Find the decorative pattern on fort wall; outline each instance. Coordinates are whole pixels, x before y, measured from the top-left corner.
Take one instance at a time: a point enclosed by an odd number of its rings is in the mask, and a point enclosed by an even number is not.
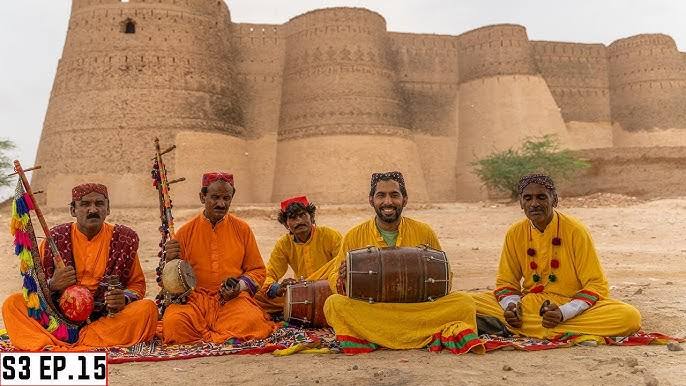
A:
[[[458,51],[459,73],[460,82],[463,83],[475,79],[492,76],[522,74],[534,75],[538,73],[533,57],[529,41],[524,27],[516,25],[493,25],[470,31],[458,36]]]
[[[612,120],[620,123],[625,130],[632,131],[660,128],[686,128],[686,114],[683,109],[686,104],[686,68],[682,54],[677,49],[674,40],[667,35],[655,34],[647,34],[630,37],[613,42],[608,48],[610,65],[610,79]]]
[[[534,41],[531,44],[538,69],[548,85],[565,121],[610,122],[610,104],[607,51],[605,46],[601,44],[588,44]]]
[[[406,112],[398,90],[395,63],[388,47],[384,19],[378,15],[367,10],[351,8],[339,8],[311,12],[292,19],[286,25],[286,47],[279,133],[279,139],[324,135],[322,128],[326,127],[330,134],[375,133],[375,127],[405,131]]]

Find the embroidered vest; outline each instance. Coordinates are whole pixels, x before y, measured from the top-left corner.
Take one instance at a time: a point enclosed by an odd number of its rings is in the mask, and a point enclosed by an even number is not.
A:
[[[123,225],[118,224],[114,226],[106,268],[99,285],[94,294],[95,308],[90,320],[95,320],[103,315],[106,311],[104,296],[107,289],[106,277],[113,275],[118,276],[120,282],[125,288],[129,282],[134,261],[139,245],[139,238],[134,230]],[[50,231],[50,235],[54,240],[65,265],[75,267],[72,244],[71,233],[72,223],[66,223],[53,227]],[[43,267],[47,280],[51,279],[54,273],[53,253],[49,248],[45,248],[43,259]]]

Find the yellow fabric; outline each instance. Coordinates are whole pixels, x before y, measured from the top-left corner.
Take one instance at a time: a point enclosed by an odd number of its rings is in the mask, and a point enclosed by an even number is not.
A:
[[[572,300],[570,298],[548,293],[530,293],[522,297],[522,303],[523,323],[521,328],[514,328],[506,324],[503,316],[504,312],[493,293],[488,293],[472,294],[476,306],[477,314],[496,317],[513,333],[539,339],[548,339],[567,333],[602,336],[625,336],[633,334],[640,329],[641,317],[639,312],[635,307],[616,300],[606,299],[598,301],[593,307],[553,328],[549,329],[542,326],[542,319],[539,315],[540,308],[545,299],[560,305]]]
[[[336,294],[329,297],[325,303],[324,310],[328,322],[334,329],[337,335],[350,336],[372,342],[384,347],[394,349],[411,349],[422,348],[431,342],[434,334],[441,332],[445,335],[456,335],[467,329],[476,330],[475,309],[474,303],[470,296],[463,293],[454,292],[433,302],[413,303],[370,303],[363,301],[351,299],[345,296]]]
[[[267,274],[264,285],[266,287],[281,279],[286,273],[289,267],[293,270],[295,279],[307,278],[337,256],[340,246],[342,237],[339,232],[331,228],[324,226],[314,226],[312,232],[310,239],[304,243],[296,243],[292,234],[287,234],[281,237],[275,245],[267,265]]]
[[[532,248],[536,250],[535,260],[539,267],[538,272],[541,276],[541,282],[545,287],[545,292],[572,298],[580,289],[595,292],[602,299],[608,297],[608,285],[589,232],[579,221],[565,214],[560,214],[556,211],[551,222],[542,233],[526,218],[510,227],[506,235],[496,280],[496,288],[509,287],[520,289],[525,295],[536,285],[533,280],[534,271],[529,266],[531,259],[527,254],[527,249]],[[561,266],[554,271],[558,280],[553,283],[549,282],[548,275],[552,272],[550,262],[554,253],[553,249],[557,249],[556,254]],[[561,246],[552,246],[552,239],[556,237],[558,217],[560,221],[558,237],[563,241]],[[520,287],[520,281],[523,277],[523,283]],[[528,242],[530,233],[532,240]]]
[[[338,231],[325,226],[313,226],[311,237],[304,243],[297,243],[290,233],[281,237],[275,245],[266,269],[267,273],[265,283],[255,295],[255,299],[266,312],[278,312],[283,310],[284,297],[278,297],[271,299],[267,296],[267,292],[272,284],[279,281],[286,273],[290,265],[296,280],[303,278],[310,281],[326,279],[332,262],[338,254],[342,237]]]
[[[510,328],[515,333],[538,338],[549,338],[565,332],[570,332],[604,336],[626,335],[634,332],[640,328],[640,314],[634,307],[608,298],[609,291],[607,281],[602,269],[591,237],[585,226],[572,217],[556,211],[551,222],[543,232],[534,227],[528,219],[524,219],[511,226],[506,235],[501,255],[496,281],[496,288],[509,287],[522,292],[523,318],[523,325],[520,329]],[[561,305],[570,301],[581,290],[590,291],[598,295],[600,300],[591,308],[552,329],[542,328],[539,310],[541,305],[546,299]],[[493,293],[474,294],[478,314],[493,316],[504,322],[503,310]],[[534,271],[530,266],[531,257],[526,254],[529,247],[537,250],[534,259],[538,265],[538,270],[544,290],[540,293],[529,293],[537,284],[533,280]],[[559,218],[559,230],[560,246],[552,246],[552,240],[557,234],[557,224]],[[554,253],[560,264],[559,269],[551,269],[550,262]],[[552,271],[558,279],[551,283],[547,277]]]
[[[338,271],[341,264],[344,263],[347,252],[351,250],[368,246],[388,247],[378,230],[375,223],[375,217],[356,226],[347,232],[343,239],[338,255],[335,261],[329,270],[328,277],[330,286],[333,292],[336,293],[336,284],[338,277]],[[436,235],[428,225],[422,222],[405,217],[401,217],[401,221],[398,228],[399,233],[396,242],[396,246],[401,247],[413,247],[421,244],[425,244],[435,249],[442,249]]]
[[[400,349],[422,348],[430,342],[434,334],[447,330],[457,334],[468,329],[476,330],[475,311],[473,300],[467,295],[462,293],[452,293],[433,302],[415,303],[377,303],[371,304],[336,294],[336,283],[339,265],[345,262],[346,253],[350,250],[368,246],[387,247],[376,226],[374,217],[372,219],[354,227],[344,236],[340,251],[329,273],[329,282],[334,294],[326,300],[324,310],[327,321],[337,334],[365,340],[387,348]],[[396,246],[407,247],[425,244],[436,249],[441,249],[437,236],[427,224],[403,216],[399,225],[399,231]]]

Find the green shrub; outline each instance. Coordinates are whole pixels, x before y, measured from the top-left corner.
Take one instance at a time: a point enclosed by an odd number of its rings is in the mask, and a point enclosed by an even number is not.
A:
[[[13,163],[8,154],[9,150],[13,150],[15,147],[11,141],[2,139],[0,137],[0,187],[6,186],[10,185],[11,181],[14,181],[14,178],[8,177],[7,174],[11,173],[14,167]]]
[[[569,179],[575,172],[590,166],[588,162],[575,157],[570,150],[560,150],[553,135],[546,135],[542,137],[530,138],[525,140],[520,149],[510,149],[492,154],[484,158],[476,160],[471,163],[475,173],[487,188],[509,193],[514,200],[518,197],[517,184],[522,175],[536,172],[548,174],[555,180],[559,182]]]

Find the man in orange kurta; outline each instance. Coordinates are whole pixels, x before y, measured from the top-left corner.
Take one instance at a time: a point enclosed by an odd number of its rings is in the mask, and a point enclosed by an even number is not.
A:
[[[75,284],[86,287],[95,294],[96,308],[89,318],[91,322],[80,329],[77,342],[71,344],[61,341],[43,327],[39,322],[28,315],[26,301],[21,293],[10,295],[3,305],[3,318],[11,343],[21,350],[36,351],[48,348],[59,350],[79,351],[97,347],[128,346],[151,339],[154,335],[157,321],[157,312],[154,301],[143,299],[146,289],[145,280],[137,253],[138,238],[134,231],[124,226],[105,223],[105,219],[109,212],[109,202],[106,186],[98,184],[83,184],[72,189],[71,215],[76,218],[76,222],[59,225],[50,230],[67,265],[63,268],[53,268],[52,254],[43,241],[40,248],[44,271],[49,279],[48,286],[56,298],[68,287]],[[104,282],[107,275],[117,275],[124,288],[108,290]],[[117,258],[112,257],[113,248],[117,254]]]
[[[174,240],[169,240],[165,246],[166,261],[181,258],[189,262],[195,274],[197,285],[184,304],[172,304],[166,310],[162,320],[164,341],[169,344],[201,341],[221,343],[230,338],[245,340],[266,338],[276,326],[252,298],[265,279],[266,270],[254,236],[248,224],[227,212],[235,191],[232,174],[222,173],[207,173],[203,176],[200,200],[204,207],[203,211],[179,229]]]

